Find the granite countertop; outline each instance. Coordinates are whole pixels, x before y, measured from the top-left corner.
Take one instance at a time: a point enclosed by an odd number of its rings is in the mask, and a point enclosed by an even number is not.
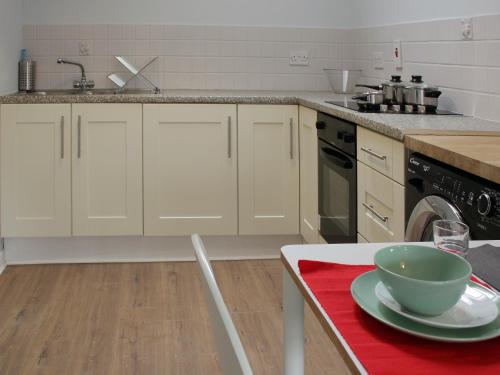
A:
[[[109,93],[89,95],[64,94],[47,92],[47,95],[23,94],[16,94],[0,96],[0,104],[68,103],[193,103],[224,104],[299,104],[352,122],[400,141],[404,140],[405,135],[412,134],[453,134],[472,135],[480,133],[500,135],[500,123],[492,122],[464,116],[447,116],[392,114],[374,114],[362,113],[326,103],[326,100],[342,101],[346,97],[329,92],[281,91],[258,91],[194,90],[166,90],[158,94],[135,92],[137,93],[117,94]]]

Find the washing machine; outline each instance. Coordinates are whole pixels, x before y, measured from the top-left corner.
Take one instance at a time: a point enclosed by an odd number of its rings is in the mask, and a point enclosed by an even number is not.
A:
[[[406,208],[406,225],[405,240],[415,242],[433,240],[433,234],[432,221],[437,220],[454,220],[466,223],[470,229],[471,240],[500,240],[500,185],[489,181],[420,154],[408,152],[407,157],[406,188],[405,200]]]

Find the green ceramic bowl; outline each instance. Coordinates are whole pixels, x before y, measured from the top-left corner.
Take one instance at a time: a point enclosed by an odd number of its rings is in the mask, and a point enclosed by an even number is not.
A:
[[[429,247],[412,245],[396,245],[379,250],[375,255],[375,263],[379,277],[395,300],[410,311],[422,315],[433,316],[441,314],[456,304],[464,292],[472,271],[470,264],[464,259],[456,255]]]

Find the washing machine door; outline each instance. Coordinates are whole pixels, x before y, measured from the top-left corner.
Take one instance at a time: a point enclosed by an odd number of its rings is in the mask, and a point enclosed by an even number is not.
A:
[[[408,242],[433,241],[433,233],[432,222],[436,220],[444,220],[463,221],[462,217],[456,207],[446,200],[438,196],[428,196],[419,201],[413,210],[410,216],[406,230],[405,239]]]

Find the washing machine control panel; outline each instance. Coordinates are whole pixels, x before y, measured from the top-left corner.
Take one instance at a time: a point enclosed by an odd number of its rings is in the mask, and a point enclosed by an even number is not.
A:
[[[460,212],[469,226],[473,226],[470,231],[484,234],[475,238],[491,237],[495,232],[500,239],[500,185],[491,182],[458,169],[448,166],[419,154],[410,154],[407,167],[407,184],[412,186],[424,196],[435,195],[441,196],[451,202]]]

